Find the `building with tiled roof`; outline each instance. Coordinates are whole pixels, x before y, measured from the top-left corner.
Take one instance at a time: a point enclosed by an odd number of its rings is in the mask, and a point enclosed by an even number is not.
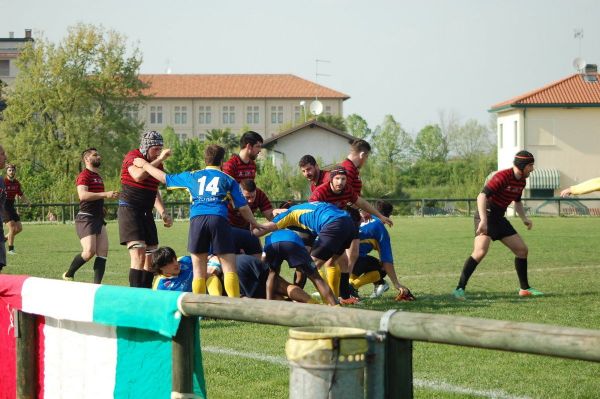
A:
[[[511,166],[515,153],[522,149],[526,149],[534,154],[536,170],[529,179],[527,188],[529,196],[548,197],[557,195],[559,187],[567,187],[590,178],[600,176],[600,100],[600,83],[595,65],[587,65],[586,71],[569,76],[540,88],[499,103],[492,106],[490,111],[497,114],[498,169],[503,169]]]
[[[343,116],[343,102],[348,99],[348,95],[290,74],[144,74],[139,77],[149,85],[144,94],[152,96],[135,116],[144,122],[148,128],[161,130],[168,126],[173,127],[179,138],[204,137],[207,130],[228,128],[236,134],[249,129],[259,132],[266,138],[276,135],[285,127],[300,120],[307,111],[306,107],[317,97],[322,103],[324,114]]]
[[[13,84],[18,72],[16,61],[20,53],[27,42],[33,41],[30,29],[26,29],[24,38],[19,38],[15,37],[14,32],[9,32],[9,37],[0,38],[0,85],[5,84],[9,86]],[[0,111],[4,108],[3,103],[0,106]]]

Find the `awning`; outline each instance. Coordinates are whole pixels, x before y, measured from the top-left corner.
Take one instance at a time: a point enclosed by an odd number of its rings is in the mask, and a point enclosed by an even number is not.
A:
[[[527,180],[526,189],[556,189],[560,187],[560,173],[558,169],[534,169]]]

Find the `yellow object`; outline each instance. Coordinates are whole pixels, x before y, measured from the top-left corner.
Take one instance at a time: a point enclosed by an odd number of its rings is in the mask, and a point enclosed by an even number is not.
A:
[[[339,362],[341,357],[346,361],[362,361],[367,350],[368,346],[367,342],[365,338],[366,331],[361,329],[341,327],[304,327],[302,328],[293,328],[289,330],[289,337],[285,348],[287,359],[291,361],[310,360],[321,363],[332,362]]]
[[[223,287],[219,278],[215,275],[211,276],[206,280],[206,284],[209,295],[214,296],[221,296],[223,292]]]
[[[192,279],[192,293],[197,294],[206,294],[206,279],[202,278]]]
[[[332,266],[327,266],[327,280],[328,284],[332,290],[336,298],[340,296],[339,294],[340,288],[341,270],[339,265],[335,264]]]
[[[595,191],[600,191],[600,178],[595,178],[588,180],[574,186],[571,186],[571,194],[576,195],[584,194]]]
[[[374,283],[380,280],[381,276],[379,272],[375,271],[370,271],[360,276],[352,281],[351,284],[357,289],[367,284]]]
[[[240,296],[240,291],[239,280],[238,276],[236,272],[224,272],[224,281],[225,289],[227,293],[228,297],[232,297],[239,298]]]

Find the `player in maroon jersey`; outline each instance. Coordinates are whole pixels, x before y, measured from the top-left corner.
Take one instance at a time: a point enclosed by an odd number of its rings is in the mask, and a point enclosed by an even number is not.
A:
[[[6,239],[8,242],[8,254],[15,254],[14,242],[15,236],[23,230],[19,215],[16,210],[15,205],[17,197],[31,205],[30,201],[23,192],[21,184],[16,177],[16,167],[13,163],[6,166],[6,175],[4,178],[4,182],[6,189],[7,196],[6,200],[5,209],[3,216],[3,221],[8,225],[8,232]]]
[[[104,215],[104,199],[116,199],[119,195],[118,191],[105,191],[103,180],[99,173],[99,168],[101,164],[101,156],[95,148],[89,148],[82,152],[82,159],[86,168],[79,174],[76,180],[77,191],[80,202],[79,211],[75,219],[76,232],[79,237],[83,252],[75,256],[68,270],[62,276],[64,280],[73,281],[75,273],[82,266],[93,257],[96,256],[93,267],[95,284],[100,284],[105,270],[109,244]]]
[[[243,180],[249,179],[254,180],[256,175],[256,165],[255,160],[262,149],[263,139],[261,135],[253,131],[247,131],[240,137],[240,149],[239,154],[232,155],[230,159],[223,164],[223,171],[234,178],[239,183]]]
[[[329,181],[328,171],[321,170],[315,159],[312,155],[304,155],[299,161],[298,165],[303,176],[308,180],[310,184],[310,189],[312,193],[316,188],[324,183]]]
[[[273,207],[267,195],[263,191],[258,188],[253,180],[248,179],[240,181],[240,186],[243,195],[246,199],[251,211],[253,214],[256,210],[260,210],[263,216],[269,221],[273,219]],[[239,211],[232,206],[231,203],[228,203],[228,219],[230,224],[234,227],[245,229],[249,229],[250,225],[242,216]]]
[[[465,288],[470,277],[488,252],[491,241],[499,240],[515,254],[515,267],[520,285],[519,296],[534,296],[543,295],[543,293],[531,287],[528,282],[527,267],[528,248],[521,237],[506,218],[505,213],[509,205],[514,201],[514,209],[529,231],[532,227],[532,222],[526,215],[521,199],[522,192],[525,187],[527,178],[534,169],[534,156],[529,152],[524,150],[517,153],[514,159],[512,168],[498,171],[485,186],[477,198],[477,211],[474,218],[475,230],[474,248],[470,257],[466,260],[457,286],[453,293],[454,297],[461,300],[465,300]]]
[[[163,139],[161,134],[155,131],[147,131],[142,135],[140,147],[127,153],[123,161],[121,172],[121,192],[119,201],[118,216],[120,243],[126,246],[129,251],[130,259],[130,267],[129,282],[131,287],[140,287],[151,288],[154,275],[151,268],[151,254],[158,246],[158,235],[153,214],[153,208],[156,208],[162,219],[165,227],[171,227],[173,221],[171,217],[166,211],[158,187],[159,181],[140,168],[134,166],[133,161],[137,158],[143,158],[159,169],[163,168],[163,162],[170,154],[170,149],[163,149]]]

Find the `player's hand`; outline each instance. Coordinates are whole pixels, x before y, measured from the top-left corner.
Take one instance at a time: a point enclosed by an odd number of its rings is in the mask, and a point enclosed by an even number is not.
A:
[[[383,223],[391,227],[393,226],[393,223],[391,219],[387,217],[384,216],[381,220],[382,222]]]
[[[527,227],[528,230],[531,230],[533,226],[533,224],[531,220],[527,218],[523,220],[523,222]]]
[[[416,300],[416,298],[407,287],[401,287],[399,288],[399,292],[394,299],[396,300],[394,301],[402,301],[400,302],[407,301],[412,301]]]
[[[479,224],[476,231],[476,235],[487,235],[487,221],[480,220]]]
[[[161,163],[162,162],[172,155],[172,153],[171,149],[167,148],[163,148],[159,156],[158,157],[158,161],[159,159]]]
[[[566,197],[570,197],[572,193],[571,190],[571,188],[566,188],[568,189],[565,189],[560,192],[560,196],[564,198]]]
[[[119,192],[117,191],[110,191],[106,192],[106,198],[109,199],[115,199],[119,197]]]
[[[148,161],[143,158],[135,158],[133,161],[133,165],[140,168],[144,168],[143,167]]]
[[[161,219],[162,217],[164,227],[168,228],[172,226],[173,224],[173,220],[170,214],[166,212],[165,212],[161,215]]]

